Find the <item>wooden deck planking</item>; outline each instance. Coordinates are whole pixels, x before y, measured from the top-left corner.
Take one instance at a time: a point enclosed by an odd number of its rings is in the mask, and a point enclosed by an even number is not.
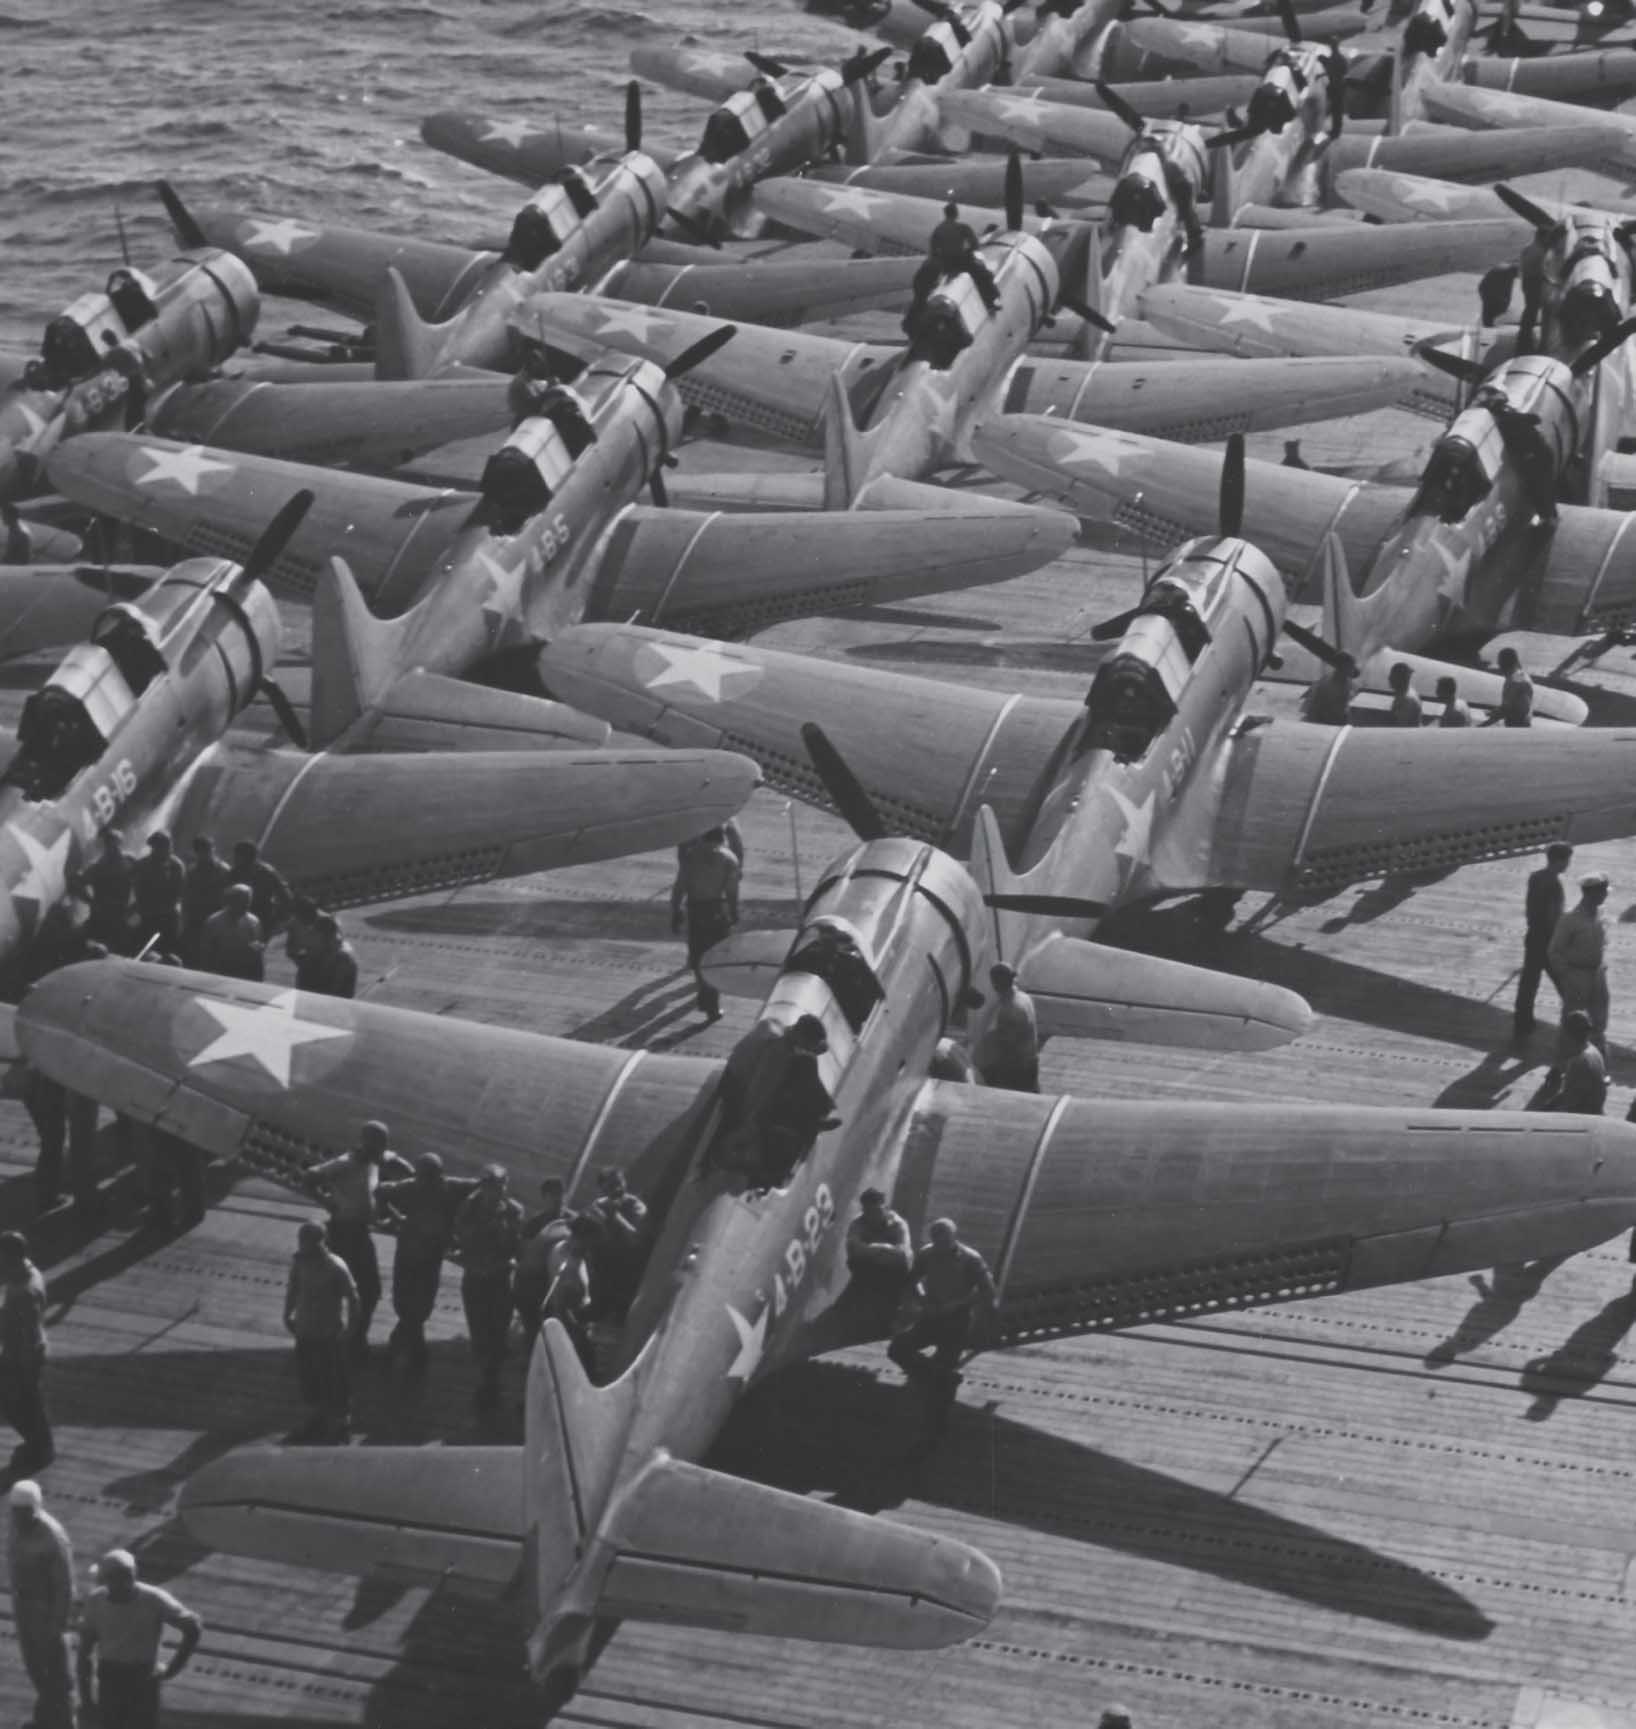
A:
[[[649,1628],[622,1629],[563,1722],[648,1729],[717,1725],[1044,1724],[1084,1721],[1117,1696],[1146,1724],[1511,1723],[1524,1685],[1627,1708],[1636,1697],[1628,1422],[1636,1375],[1618,1354],[1636,1314],[1622,1243],[1577,1258],[1513,1301],[1455,1280],[993,1355],[973,1365],[949,1442],[927,1463],[904,1457],[914,1428],[895,1376],[872,1351],[796,1373],[758,1398],[727,1440],[726,1462],[981,1543],[1006,1569],[1006,1606],[985,1636],[947,1653],[884,1654]],[[188,1237],[163,1243],[131,1233],[128,1181],[116,1197],[111,1228],[82,1246],[51,1222],[42,1253],[69,1301],[53,1329],[62,1460],[45,1479],[85,1558],[122,1541],[207,1617],[206,1648],[167,1700],[178,1725],[530,1723],[538,1718],[516,1672],[519,1621],[512,1610],[199,1553],[168,1515],[186,1472],[234,1445],[278,1437],[298,1414],[278,1303],[300,1203],[246,1180]],[[1521,1073],[1491,1060],[1506,1040],[1525,860],[1470,869],[1397,898],[1369,888],[1275,918],[1257,933],[1200,938],[1182,909],[1127,923],[1130,939],[1302,988],[1324,1018],[1297,1046],[1249,1057],[1059,1043],[1046,1054],[1046,1084],[1090,1095],[1520,1104],[1537,1080],[1544,1038]],[[701,1031],[668,927],[669,858],[659,855],[351,914],[370,994],[383,1001],[584,1037],[723,1053],[750,1022],[750,1004]],[[1003,587],[915,603],[913,620],[845,619],[783,628],[769,643],[846,657],[890,641],[912,671],[1080,696],[1087,676],[971,664],[975,638],[1073,633],[1133,598],[1143,562],[1079,554]],[[516,1439],[516,1409],[478,1420],[452,1281],[434,1317],[435,1367],[420,1398],[369,1369],[360,1380],[359,1428],[370,1443]],[[788,923],[797,881],[785,800],[763,793],[747,812],[749,918]],[[1426,438],[1429,424],[1387,414],[1305,434],[1308,457],[1345,461]],[[1625,989],[1630,939],[1620,926],[1614,963],[1615,1109],[1636,1085],[1636,1017]],[[26,1217],[28,1123],[0,1106],[0,1207]],[[835,821],[797,807],[796,834],[804,885],[846,836]],[[1629,656],[1614,653],[1589,678],[1628,714],[1636,689]],[[1636,884],[1636,842],[1584,851],[1613,874],[1618,907]],[[5,1645],[0,1708],[15,1715],[25,1696]],[[952,642],[964,657],[946,670],[925,656]],[[1530,644],[1540,667],[1567,645]],[[1452,312],[1468,282],[1438,286]]]

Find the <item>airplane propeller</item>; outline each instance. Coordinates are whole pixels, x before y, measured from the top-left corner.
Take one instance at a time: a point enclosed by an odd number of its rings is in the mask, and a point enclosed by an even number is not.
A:
[[[641,148],[643,127],[640,83],[633,79],[627,83],[625,95],[624,122],[625,146],[627,153],[639,152]]]
[[[673,382],[715,354],[738,334],[737,326],[729,323],[718,326],[666,363],[663,369],[668,380]],[[675,456],[667,452],[650,477],[649,489],[654,505],[666,509],[669,503],[668,492],[663,479],[662,468],[676,466]]]
[[[1493,188],[1495,195],[1514,213],[1535,228],[1537,238],[1543,243],[1551,244],[1565,228],[1565,224],[1511,186],[1499,181]]]
[[[262,580],[274,567],[316,500],[311,489],[301,489],[293,494],[270,520],[243,561],[233,587],[244,588]],[[310,749],[308,736],[288,696],[264,668],[258,668],[257,693],[265,697],[286,734],[300,750]]]
[[[1291,0],[1278,0],[1276,11],[1289,43],[1295,46],[1302,46],[1304,41],[1299,20]]]
[[[688,239],[716,251],[721,251],[721,242],[712,231],[707,221],[691,213],[672,207],[667,212],[670,221],[683,231]]]
[[[861,841],[868,842],[887,838],[889,831],[874,802],[821,727],[816,722],[806,722],[800,728],[802,741],[823,788],[838,812]]]
[[[948,24],[961,48],[969,47],[972,39],[964,20],[956,9],[945,0],[912,0],[913,4],[939,21]]]
[[[1600,337],[1570,363],[1570,371],[1577,377],[1591,371],[1620,346],[1636,334],[1636,316],[1626,320]]]
[[[860,841],[871,842],[888,838],[891,832],[874,802],[820,725],[811,721],[800,726],[801,739],[819,779],[832,804]],[[1069,918],[1100,918],[1110,910],[1106,903],[1077,897],[1043,894],[994,892],[983,895],[985,905],[995,910]]]
[[[1194,258],[1204,245],[1204,233],[1198,217],[1193,190],[1186,177],[1161,148],[1159,155],[1166,185],[1186,235],[1188,258]],[[1094,84],[1099,100],[1124,123],[1136,139],[1151,135],[1147,120],[1104,80],[1099,78]]]
[[[840,69],[844,85],[850,86],[870,77],[889,59],[893,51],[889,44],[870,51],[862,46],[842,64]]]
[[[1247,489],[1246,480],[1246,447],[1243,433],[1234,432],[1226,441],[1218,500],[1217,539],[1234,540],[1242,538]],[[1321,662],[1333,668],[1345,667],[1355,673],[1356,667],[1351,658],[1305,626],[1286,618],[1282,626],[1284,632]],[[1093,641],[1106,642],[1123,636],[1130,625],[1145,609],[1145,603],[1097,624],[1089,633]]]
[[[1327,78],[1330,113],[1329,136],[1333,139],[1340,137],[1345,123],[1347,82],[1350,72],[1350,62],[1337,43],[1332,41],[1325,56],[1324,65]]]
[[[784,76],[789,72],[790,68],[786,62],[757,50],[744,50],[743,57],[753,68],[769,77],[776,78]]]
[[[178,238],[186,250],[205,249],[209,243],[203,230],[169,182],[163,179],[156,182],[156,189]]]

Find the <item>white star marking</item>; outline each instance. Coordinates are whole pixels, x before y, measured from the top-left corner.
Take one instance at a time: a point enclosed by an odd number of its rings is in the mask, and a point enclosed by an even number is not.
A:
[[[348,1030],[300,1020],[295,1015],[297,992],[287,989],[266,1003],[239,1004],[200,996],[192,999],[212,1017],[221,1029],[217,1037],[188,1061],[189,1069],[248,1055],[282,1088],[290,1086],[293,1051],[303,1045],[350,1037]]]
[[[153,463],[148,471],[134,478],[137,485],[146,486],[172,481],[190,495],[198,496],[202,477],[212,473],[232,473],[235,465],[210,459],[200,445],[191,445],[177,451],[144,446],[140,453]]]
[[[1443,538],[1436,538],[1428,543],[1443,567],[1443,573],[1438,583],[1438,591],[1452,603],[1458,605],[1464,600],[1467,578],[1473,558],[1473,550],[1470,545],[1463,545],[1457,555]]]
[[[1176,42],[1194,48],[1215,49],[1221,44],[1222,39],[1218,30],[1203,24],[1182,25],[1175,30],[1174,34]]]
[[[1023,96],[1008,96],[994,99],[992,109],[995,117],[1003,120],[1033,123],[1040,121],[1044,94],[1038,89],[1033,89]]]
[[[665,661],[664,669],[643,679],[644,686],[650,690],[671,686],[689,685],[709,700],[720,702],[723,696],[723,680],[734,674],[760,670],[706,645],[695,647],[652,642],[645,645]]]
[[[746,1381],[755,1373],[764,1351],[770,1311],[765,1305],[753,1326],[739,1311],[729,1304],[724,1306],[738,1336],[739,1348],[736,1358],[727,1371],[727,1377]]]
[[[1232,325],[1247,325],[1273,334],[1275,330],[1274,317],[1279,309],[1272,303],[1255,297],[1222,295],[1213,297],[1212,304],[1221,310],[1219,325],[1225,327]]]
[[[1462,190],[1446,183],[1428,179],[1403,179],[1393,183],[1392,191],[1409,206],[1448,212],[1463,195]]]
[[[695,51],[681,55],[679,63],[683,68],[717,76],[736,77],[743,67],[743,63],[733,56],[723,53]]]
[[[1059,466],[1083,468],[1096,467],[1111,475],[1119,476],[1123,462],[1141,454],[1140,449],[1125,442],[1113,433],[1088,430],[1066,432],[1056,435],[1050,446],[1051,457]]]
[[[1114,856],[1127,862],[1133,871],[1144,862],[1151,848],[1151,834],[1155,811],[1155,792],[1150,788],[1140,804],[1135,804],[1111,785],[1105,789],[1124,819],[1124,826]]]
[[[477,142],[492,142],[505,144],[512,148],[519,148],[531,136],[544,135],[541,129],[522,119],[494,120],[485,122],[486,129]]]
[[[519,609],[521,583],[528,567],[527,559],[509,569],[485,546],[476,553],[475,561],[486,577],[487,584],[478,597],[481,612],[489,624],[491,637],[502,631]]]
[[[623,334],[632,336],[643,343],[653,340],[655,332],[665,332],[670,328],[668,320],[658,316],[644,306],[610,306],[597,308],[598,323],[594,334],[600,337],[609,334]]]
[[[32,902],[40,912],[57,902],[65,892],[67,863],[71,839],[70,832],[66,828],[46,847],[31,834],[14,824],[6,824],[6,830],[22,851],[28,867],[25,877],[10,891],[12,899]]]
[[[289,218],[271,222],[256,220],[249,222],[241,236],[241,244],[251,250],[273,252],[288,256],[297,242],[316,240],[320,231],[305,227]]]
[[[878,208],[888,202],[885,196],[860,187],[842,187],[831,190],[826,188],[821,194],[823,200],[821,214],[830,215],[844,214],[868,218]]]

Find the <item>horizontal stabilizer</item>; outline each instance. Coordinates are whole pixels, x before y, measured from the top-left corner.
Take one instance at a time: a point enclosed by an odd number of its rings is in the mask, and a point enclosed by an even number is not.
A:
[[[743,636],[780,622],[1006,580],[1047,564],[1067,550],[1076,527],[1065,513],[987,499],[981,511],[887,510],[794,516],[768,513],[707,516],[676,508],[630,507],[610,532],[585,612],[588,619],[630,620],[713,636]]]
[[[436,674],[415,671],[396,681],[347,734],[347,751],[406,752],[445,750],[531,750],[559,748],[595,748],[606,743],[612,731],[608,724],[558,702]]]
[[[881,1518],[726,1475],[659,1455],[618,1495],[598,1536],[615,1551],[597,1606],[599,1614],[746,1633],[898,1649],[926,1649],[949,1645],[981,1632],[997,1611],[1001,1586],[998,1570],[981,1552],[963,1543]]]
[[[1596,123],[1587,110],[1585,124],[1556,127],[1516,126],[1483,131],[1461,131],[1448,128],[1404,133],[1394,137],[1339,139],[1331,146],[1333,168],[1339,171],[1365,168],[1431,177],[1440,181],[1486,183],[1497,177],[1538,173],[1566,167],[1591,167],[1618,157],[1622,141],[1619,127]]]
[[[451,1579],[498,1592],[512,1584],[523,1558],[522,1450],[496,1447],[397,1447],[365,1450],[247,1449],[208,1464],[184,1483],[179,1513],[192,1538],[216,1550],[285,1564],[358,1575],[381,1569],[415,1584]]]
[[[34,565],[0,567],[0,660],[22,657],[48,650],[60,650],[85,639],[97,617],[114,601],[137,599],[164,571],[150,567]]]
[[[1303,999],[1290,990],[1178,962],[1057,935],[1030,952],[1023,960],[1020,983],[1034,999],[1041,1035],[1120,1040],[1221,1050],[1259,1050],[1286,1043],[1310,1029],[1314,1014]]]
[[[857,313],[894,309],[909,302],[918,260],[903,257],[736,264],[679,265],[640,261],[622,266],[607,291],[623,299],[660,307],[678,306],[719,319],[746,320],[772,326],[795,325]]]
[[[704,957],[702,969],[707,980],[722,993],[759,1002],[765,999],[789,955],[794,933],[786,929],[736,932],[711,948]]]
[[[1475,708],[1498,711],[1504,683],[1503,676],[1468,666],[1386,648],[1375,654],[1363,665],[1358,682],[1360,692],[1383,696],[1391,694],[1389,677],[1392,666],[1401,663],[1411,667],[1415,692],[1432,706],[1428,713],[1434,721],[1440,713],[1435,694],[1439,679],[1453,677],[1461,697]],[[1541,684],[1534,685],[1534,717],[1574,726],[1582,725],[1590,713],[1586,704],[1572,693]],[[1263,675],[1278,682],[1314,683],[1327,671],[1308,650],[1287,639],[1279,648],[1280,669]]]

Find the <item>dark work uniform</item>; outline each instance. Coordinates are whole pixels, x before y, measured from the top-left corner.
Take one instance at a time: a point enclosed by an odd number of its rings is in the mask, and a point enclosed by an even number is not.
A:
[[[44,1401],[43,1382],[47,1351],[45,1328],[46,1284],[38,1269],[25,1259],[12,1277],[0,1286],[0,1416],[16,1430],[21,1442],[12,1455],[12,1468],[25,1472],[41,1469],[55,1457],[54,1441]]]
[[[182,862],[172,853],[161,857],[151,851],[135,862],[131,869],[131,885],[138,921],[138,947],[154,941],[160,950],[175,951],[181,939],[183,912],[182,904],[187,874]]]
[[[411,1179],[382,1185],[376,1193],[400,1220],[392,1276],[392,1302],[397,1321],[386,1346],[389,1359],[403,1350],[412,1369],[424,1368],[428,1353],[424,1331],[437,1299],[444,1260],[453,1236],[455,1214],[476,1185],[473,1181],[440,1176],[434,1183],[418,1175]]]
[[[251,911],[260,922],[263,933],[269,939],[284,926],[289,917],[293,900],[291,891],[282,873],[259,857],[252,865],[242,869],[236,864],[230,868],[229,881],[246,883],[252,890]]]
[[[133,865],[128,856],[118,850],[111,852],[101,852],[84,871],[81,878],[91,904],[86,933],[92,938],[105,944],[113,954],[123,955],[129,951],[129,914],[133,888]]]
[[[1524,953],[1514,1011],[1514,1024],[1519,1035],[1531,1032],[1536,1024],[1535,1007],[1538,989],[1542,976],[1551,976],[1554,986],[1557,981],[1551,971],[1548,955],[1551,940],[1565,907],[1565,893],[1561,875],[1546,866],[1535,870],[1528,879],[1525,904],[1526,928]]]
[[[224,891],[231,879],[230,869],[225,861],[214,854],[202,861],[197,855],[187,867],[183,895],[183,957],[189,965],[199,965],[199,947],[206,921],[222,908]]]

